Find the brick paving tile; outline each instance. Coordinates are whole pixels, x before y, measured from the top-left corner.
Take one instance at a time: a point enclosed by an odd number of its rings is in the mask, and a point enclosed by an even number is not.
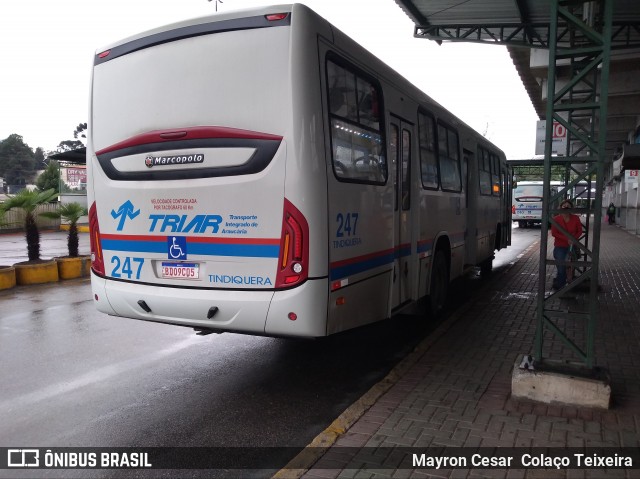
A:
[[[423,448],[439,446],[488,447],[640,447],[640,294],[640,239],[615,226],[603,229],[600,243],[599,318],[595,347],[597,364],[609,371],[613,396],[611,408],[606,411],[565,405],[543,404],[511,398],[511,372],[516,360],[533,350],[537,307],[539,244],[530,246],[516,263],[488,280],[451,319],[445,321],[441,334],[424,349],[405,373],[351,428],[337,444],[345,444],[343,440],[387,451],[390,444]],[[573,479],[608,478],[640,478],[640,469],[577,470],[535,469],[522,470],[472,469],[396,469],[374,457],[362,469],[357,462],[323,469],[321,460],[305,474],[305,478],[320,479],[373,477],[418,478],[564,478]],[[551,300],[555,308],[575,311],[584,310],[584,295],[579,292]],[[578,343],[586,337],[582,320],[557,319],[559,326]],[[545,352],[560,358],[574,358],[562,341],[545,336]],[[548,266],[546,277],[550,284],[554,268]]]

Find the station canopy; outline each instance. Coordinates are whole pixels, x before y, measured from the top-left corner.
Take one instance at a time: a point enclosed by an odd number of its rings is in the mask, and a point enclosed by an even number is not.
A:
[[[536,63],[535,58],[540,58],[539,54],[532,53],[532,49],[545,50],[549,47],[551,16],[551,0],[394,0],[414,22],[414,36],[441,42],[445,41],[482,43],[506,46],[538,116],[542,121],[546,116],[545,84],[548,74],[548,64]],[[640,0],[613,0],[613,12],[608,103],[606,156],[610,158],[621,154],[631,132],[637,128],[640,111],[640,83],[635,79],[640,78]],[[569,35],[562,35],[564,29],[568,30],[566,25],[559,24],[559,48],[570,46],[562,40],[569,39]],[[569,75],[567,68],[559,64],[555,70],[557,81],[561,81]],[[587,6],[584,13],[589,15],[590,11]]]
[[[415,23],[415,35],[435,40],[488,42],[514,46],[548,48],[551,7],[550,0],[394,0]],[[621,48],[640,47],[640,9],[638,0],[614,0],[612,49]]]

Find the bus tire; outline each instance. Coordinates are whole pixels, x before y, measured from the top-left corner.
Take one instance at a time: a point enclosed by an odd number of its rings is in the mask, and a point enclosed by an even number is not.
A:
[[[435,254],[432,267],[428,300],[428,312],[433,317],[439,317],[445,309],[449,283],[449,268],[443,252],[440,248]]]
[[[518,227],[522,229],[523,228],[525,227],[525,222],[521,220],[518,220]]]

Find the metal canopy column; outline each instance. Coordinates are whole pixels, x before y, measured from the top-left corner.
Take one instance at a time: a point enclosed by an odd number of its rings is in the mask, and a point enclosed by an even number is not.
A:
[[[602,195],[605,153],[608,86],[612,25],[613,0],[587,2],[571,0],[551,0],[549,42],[549,59],[544,176],[545,184],[539,274],[537,321],[534,355],[535,364],[544,368],[576,366],[592,371],[595,365],[594,342],[597,319],[597,304]],[[558,262],[548,257],[549,229],[553,223],[559,230],[566,231],[553,219],[559,212],[559,203],[564,198],[574,199],[572,213],[585,215],[583,236],[573,244],[581,250],[583,260],[566,263],[574,270],[574,280],[559,291],[550,292],[550,276],[554,273]],[[567,129],[569,142],[565,156],[551,156],[554,122]],[[556,194],[552,194],[550,187],[551,174],[560,165],[565,170],[565,186]],[[556,69],[568,62],[572,74],[566,85],[556,85]],[[587,181],[587,201],[576,204],[576,187],[580,181]],[[576,294],[584,296],[582,301],[575,302]],[[590,196],[593,183],[595,187],[594,199]],[[558,338],[564,347],[558,347]]]
[[[597,302],[599,267],[599,249],[605,157],[616,155],[616,143],[627,141],[621,136],[636,128],[637,88],[623,85],[639,67],[618,61],[616,74],[610,85],[617,98],[608,104],[611,50],[628,52],[634,62],[638,60],[637,50],[640,46],[640,11],[637,0],[495,0],[471,4],[454,0],[394,0],[414,22],[414,36],[442,42],[472,42],[507,46],[537,112],[546,116],[545,160],[512,161],[513,166],[543,169],[545,186],[536,320],[537,324],[533,350],[536,364],[542,369],[572,364],[580,367],[580,372],[595,373],[594,337],[597,324]],[[558,213],[558,201],[566,197],[575,197],[585,181],[587,185],[585,198],[581,198],[571,212],[584,214],[585,233],[575,244],[583,253],[582,260],[571,263],[576,272],[574,282],[557,292],[551,292],[551,278],[557,266],[551,256],[548,236],[550,224]],[[522,47],[549,50],[546,106],[541,100],[542,89],[537,76],[520,51]],[[552,156],[551,144],[554,124],[568,131],[568,145],[564,156]],[[565,187],[557,194],[551,194],[550,178],[563,177]],[[542,62],[537,51],[536,68],[542,68]],[[526,368],[531,364],[528,356],[520,366]],[[611,114],[622,120],[616,123]],[[565,82],[567,70],[571,78]]]

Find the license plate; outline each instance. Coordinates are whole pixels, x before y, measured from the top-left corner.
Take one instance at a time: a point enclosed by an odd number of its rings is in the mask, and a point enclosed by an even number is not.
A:
[[[199,263],[162,262],[162,270],[161,272],[162,278],[179,279],[199,279]]]

